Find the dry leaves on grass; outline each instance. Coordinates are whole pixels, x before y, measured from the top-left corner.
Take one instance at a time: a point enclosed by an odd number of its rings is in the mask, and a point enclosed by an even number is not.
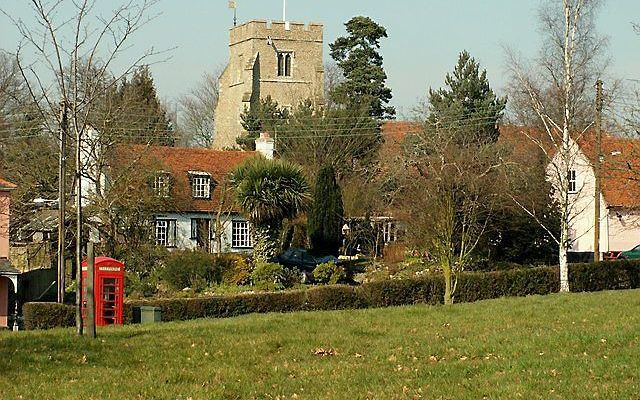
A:
[[[314,355],[323,357],[330,356],[334,356],[338,355],[338,353],[335,349],[329,348],[316,348],[313,353]]]

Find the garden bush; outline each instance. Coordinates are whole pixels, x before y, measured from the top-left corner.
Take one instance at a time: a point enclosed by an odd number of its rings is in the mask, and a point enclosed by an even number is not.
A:
[[[212,254],[196,250],[187,250],[173,252],[168,258],[164,269],[162,272],[162,277],[167,284],[172,288],[176,290],[181,290],[185,288],[190,288],[197,292],[202,290],[214,283],[220,283],[222,276],[222,268],[220,264],[216,262],[216,256]]]
[[[257,289],[264,290],[279,290],[284,289],[285,273],[283,266],[276,263],[264,263],[257,263],[251,275],[252,282]]]
[[[316,282],[324,284],[334,284],[343,283],[346,281],[347,275],[344,268],[341,266],[337,265],[333,262],[318,264],[313,271],[313,277]]]
[[[232,285],[241,286],[250,284],[251,280],[252,264],[250,259],[244,255],[228,253],[216,256],[216,261],[220,266],[222,273],[222,282],[228,285]]]
[[[326,310],[407,305],[414,304],[442,304],[444,288],[443,277],[438,274],[429,274],[420,277],[398,280],[374,281],[357,286],[335,285],[320,286],[304,290],[251,293],[227,296],[217,296],[193,298],[142,300],[126,300],[124,314],[126,323],[132,321],[132,307],[144,305],[161,307],[163,321],[180,320],[209,317],[230,317],[249,313],[282,312],[309,310]],[[558,267],[539,267],[482,273],[462,273],[454,298],[455,302],[469,302],[506,296],[522,296],[554,293],[559,290]],[[618,261],[589,264],[571,264],[569,274],[571,287],[573,292],[640,288],[640,261]],[[56,326],[73,326],[75,316],[73,307],[54,303],[28,303],[23,306],[26,329],[50,328]],[[278,269],[272,264],[262,269],[261,276],[268,276]]]
[[[363,308],[368,305],[357,295],[355,287],[346,285],[330,285],[326,286],[319,286],[311,288],[306,291],[306,310],[327,310],[350,309]]]
[[[75,325],[75,306],[71,305],[46,302],[32,302],[23,304],[22,310],[24,321],[24,328],[28,330],[39,329],[48,329],[56,327],[67,327]]]

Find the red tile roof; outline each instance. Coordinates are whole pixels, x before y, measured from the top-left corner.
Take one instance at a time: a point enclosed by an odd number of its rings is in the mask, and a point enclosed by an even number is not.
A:
[[[11,190],[11,189],[15,189],[17,186],[14,184],[1,178],[0,179],[0,189]]]
[[[640,208],[640,139],[621,138],[603,134],[602,139],[602,147],[603,161],[601,169],[602,177],[602,194],[608,206],[612,207],[633,208]],[[555,150],[552,140],[545,131],[535,128],[511,126],[500,126],[501,135],[499,140],[512,147],[516,159],[526,159],[533,154],[540,154],[542,151],[539,142],[547,153],[547,157],[553,157]],[[590,131],[575,138],[581,150],[593,165],[596,158],[595,153],[595,135]]]
[[[613,207],[634,208],[640,208],[640,140],[602,135],[601,152],[603,159],[601,166],[602,176],[602,194],[608,205]],[[581,149],[593,165],[596,159],[595,148],[595,138],[593,134],[583,136],[578,141]]]
[[[423,124],[418,122],[402,121],[387,121],[382,124],[381,129],[384,141],[379,151],[379,155],[382,162],[393,162],[393,159],[402,156],[403,151],[402,146],[405,139],[408,135],[420,133],[423,129]]]
[[[143,165],[150,165],[156,170],[170,173],[174,181],[173,190],[181,204],[177,204],[181,212],[195,211],[200,212],[215,212],[221,196],[221,188],[229,173],[246,159],[257,155],[259,153],[252,151],[237,151],[215,150],[203,148],[188,148],[159,146],[129,145],[116,148],[114,160],[129,162],[136,159]],[[189,181],[189,171],[205,172],[210,174],[215,186],[210,199],[192,199]]]

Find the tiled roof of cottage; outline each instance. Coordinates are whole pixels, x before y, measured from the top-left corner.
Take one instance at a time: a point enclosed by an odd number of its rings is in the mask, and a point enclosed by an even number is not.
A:
[[[156,172],[162,172],[169,173],[173,182],[171,194],[176,196],[177,208],[180,212],[215,212],[221,198],[223,187],[229,173],[237,166],[247,159],[259,155],[254,151],[244,151],[216,150],[204,148],[193,148],[158,146],[131,145],[116,147],[114,160],[130,165],[134,163],[151,168]],[[190,173],[202,173],[211,175],[213,190],[209,199],[192,198],[189,177]],[[112,162],[113,167],[117,164]]]
[[[423,124],[418,122],[404,121],[387,121],[382,124],[381,130],[384,140],[384,141],[380,149],[380,157],[383,162],[393,162],[393,159],[402,156],[402,146],[407,135],[416,134],[423,131]]]
[[[602,194],[609,207],[640,208],[640,140],[603,135],[601,143],[602,165]],[[596,159],[594,134],[584,136],[578,140],[581,149],[593,164]]]
[[[636,139],[618,137],[603,134],[601,145],[603,160],[601,167],[602,185],[602,194],[608,206],[626,208],[640,208],[640,140]],[[511,145],[516,159],[525,158],[531,154],[540,153],[544,149],[547,153],[547,157],[551,158],[555,153],[555,148],[553,142],[547,133],[541,129],[513,126],[500,126],[500,140]],[[595,136],[592,130],[576,138],[577,144],[593,166],[596,158],[595,151]],[[553,140],[559,141],[559,137]]]

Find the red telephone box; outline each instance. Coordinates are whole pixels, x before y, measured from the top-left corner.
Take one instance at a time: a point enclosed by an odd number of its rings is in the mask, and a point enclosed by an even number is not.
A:
[[[96,326],[119,325],[123,325],[124,263],[115,259],[101,256],[95,258],[94,281],[94,293],[96,316]],[[83,281],[82,300],[84,320],[86,322],[86,291],[87,269],[87,260],[82,262],[82,275]]]

